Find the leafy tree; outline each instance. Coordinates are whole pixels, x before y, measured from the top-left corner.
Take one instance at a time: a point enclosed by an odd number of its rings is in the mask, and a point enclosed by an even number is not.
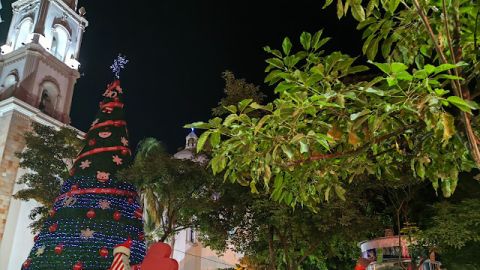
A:
[[[225,81],[225,87],[224,89],[225,97],[222,98],[218,104],[218,106],[212,109],[212,115],[216,116],[220,116],[228,114],[229,112],[225,107],[238,104],[241,101],[245,99],[250,98],[255,102],[260,103],[264,100],[265,96],[260,90],[259,86],[249,83],[244,79],[237,79],[232,72],[227,70],[228,71],[223,72],[222,77]]]
[[[163,242],[175,235],[178,232],[187,228],[194,227],[196,221],[195,216],[209,205],[211,195],[207,185],[212,176],[200,165],[188,160],[183,160],[173,159],[165,150],[162,144],[154,138],[147,138],[139,143],[138,150],[133,165],[129,168],[120,172],[119,175],[137,186],[148,215],[146,219],[146,234],[149,239]]]
[[[330,39],[322,37],[322,30],[313,35],[304,32],[299,39],[303,50],[294,53],[289,38],[284,39],[281,51],[265,47],[272,57],[268,59],[267,76],[265,81],[273,85],[278,96],[272,103],[261,105],[246,99],[235,106],[229,106],[230,115],[223,118],[213,118],[208,123],[198,122],[188,126],[207,129],[199,139],[198,151],[208,139],[213,148],[212,168],[215,174],[225,170],[225,178],[233,182],[248,183],[253,193],[257,193],[259,188],[271,194],[272,199],[291,205],[316,205],[324,199],[328,201],[332,190],[342,199],[345,194],[345,184],[353,182],[357,176],[368,175],[379,179],[400,180],[406,173],[421,179],[429,179],[435,188],[440,187],[447,198],[456,189],[459,171],[470,171],[476,165],[469,154],[467,134],[458,131],[457,125],[461,124],[452,113],[452,106],[470,115],[479,105],[449,94],[449,83],[460,78],[446,73],[463,65],[456,64],[427,65],[413,69],[401,62],[381,63],[370,63],[385,74],[368,81],[345,83],[341,79],[369,69],[364,65],[352,65],[356,59],[336,51],[325,56],[321,47]],[[263,116],[257,117],[247,114],[258,109]]]
[[[30,226],[34,232],[38,232],[48,215],[48,210],[52,209],[53,203],[60,192],[60,188],[63,180],[69,178],[69,170],[81,147],[81,141],[78,137],[78,132],[70,128],[64,127],[57,129],[36,123],[32,123],[32,130],[25,133],[25,137],[26,146],[25,150],[16,154],[20,161],[20,167],[27,171],[19,180],[19,184],[25,184],[26,188],[19,191],[13,196],[24,201],[34,200],[42,205],[31,210],[30,218],[34,220]]]
[[[221,251],[232,246],[245,255],[244,267],[250,266],[254,269],[328,269],[345,269],[353,267],[354,260],[358,255],[357,243],[372,236],[381,231],[383,225],[382,216],[372,210],[372,205],[374,192],[368,194],[363,186],[352,185],[352,191],[351,200],[345,202],[337,199],[332,200],[329,204],[323,204],[317,213],[304,209],[296,209],[271,201],[268,196],[251,194],[248,188],[228,183],[217,185],[217,191],[220,195],[219,199],[212,205],[211,210],[197,216],[202,242],[214,249]]]

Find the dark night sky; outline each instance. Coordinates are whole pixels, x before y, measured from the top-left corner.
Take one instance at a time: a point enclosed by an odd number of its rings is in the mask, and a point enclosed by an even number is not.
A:
[[[262,48],[266,45],[280,49],[283,38],[287,36],[296,41],[302,31],[314,32],[322,28],[327,36],[334,37],[327,48],[357,55],[360,48],[360,38],[358,33],[354,33],[354,24],[349,20],[337,21],[334,7],[322,11],[323,0],[274,1],[218,1],[140,0],[136,1],[116,0],[80,0],[79,6],[85,6],[90,24],[85,33],[80,57],[82,77],[77,81],[71,114],[72,125],[86,131],[94,117],[105,86],[113,78],[108,67],[119,52],[126,55],[131,60],[122,76],[122,86],[127,92],[127,118],[133,144],[145,137],[155,137],[165,143],[171,152],[184,145],[184,137],[189,132],[181,127],[187,123],[209,119],[211,110],[222,96],[224,83],[220,74],[227,69],[232,70],[237,76],[259,85],[267,94],[273,91],[263,83],[266,54]],[[11,1],[3,0],[2,18],[7,21],[0,25],[0,41],[5,41],[11,15]]]

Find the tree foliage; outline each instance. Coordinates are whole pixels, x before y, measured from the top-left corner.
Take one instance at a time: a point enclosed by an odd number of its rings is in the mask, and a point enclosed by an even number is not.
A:
[[[142,199],[147,214],[146,221],[146,235],[150,240],[165,241],[180,231],[195,226],[196,221],[195,216],[210,204],[211,193],[208,189],[209,179],[214,177],[200,165],[188,160],[181,160],[175,159],[167,153],[160,142],[152,138],[147,138],[140,142],[133,165],[119,173],[120,177],[134,183],[137,187]]]
[[[462,65],[458,64],[425,65],[421,68],[410,68],[401,62],[381,63],[370,62],[370,66],[379,70],[385,74],[368,81],[345,83],[341,79],[356,73],[368,70],[367,66],[353,64],[356,59],[338,52],[325,55],[322,46],[329,40],[320,31],[313,35],[305,32],[300,36],[301,49],[294,53],[289,38],[284,39],[281,51],[266,47],[265,50],[273,57],[268,59],[266,82],[274,86],[278,96],[272,103],[261,105],[248,99],[226,108],[231,112],[227,117],[211,119],[208,123],[198,122],[188,126],[207,129],[199,139],[198,150],[202,149],[203,144],[208,138],[213,148],[213,157],[210,163],[214,173],[225,171],[225,179],[250,186],[253,193],[257,193],[259,188],[270,194],[272,199],[292,206],[301,205],[316,205],[323,200],[329,200],[331,192],[343,199],[345,195],[345,185],[354,181],[357,176],[368,175],[380,179],[399,180],[406,175],[430,180],[435,188],[440,187],[447,198],[454,191],[458,180],[458,172],[467,171],[475,166],[469,153],[467,137],[456,128],[461,124],[452,113],[453,107],[469,114],[479,106],[472,101],[467,101],[450,94],[449,85],[450,81],[457,78],[447,72]],[[251,111],[261,111],[261,117],[249,116]]]
[[[220,195],[219,199],[212,205],[211,209],[197,216],[202,242],[214,249],[222,251],[231,246],[246,256],[244,263],[259,269],[343,269],[352,268],[358,253],[357,243],[372,236],[381,231],[383,224],[382,216],[374,211],[374,192],[367,193],[365,187],[355,185],[351,186],[351,200],[345,201],[334,199],[328,204],[323,204],[317,213],[304,209],[293,209],[288,206],[271,201],[268,196],[252,194],[248,188],[228,183],[223,184],[219,183],[215,186]]]
[[[70,128],[64,127],[57,129],[36,123],[32,123],[32,130],[25,133],[24,137],[26,145],[25,150],[16,154],[20,161],[20,167],[27,171],[19,180],[19,184],[25,184],[25,188],[17,192],[14,196],[19,199],[27,201],[33,199],[42,205],[34,208],[29,217],[34,221],[30,226],[34,231],[38,231],[47,216],[48,210],[52,208],[54,200],[59,194],[63,179],[69,178],[69,170],[81,146],[81,141],[78,137],[78,132]]]
[[[240,79],[236,78],[232,72],[227,70],[228,71],[223,72],[222,77],[225,82],[225,86],[224,90],[225,96],[219,101],[218,106],[212,109],[212,114],[215,116],[220,116],[230,113],[225,107],[238,104],[238,103],[247,97],[258,103],[260,103],[264,100],[265,96],[260,90],[259,86],[249,83],[244,79]]]

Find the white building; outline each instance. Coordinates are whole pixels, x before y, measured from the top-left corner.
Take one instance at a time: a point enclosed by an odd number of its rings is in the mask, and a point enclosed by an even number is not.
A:
[[[29,128],[32,121],[57,127],[68,125],[74,86],[80,75],[78,71],[79,64],[78,59],[83,33],[88,24],[87,20],[83,17],[84,10],[77,11],[77,0],[20,0],[12,3],[13,15],[6,42],[1,48],[0,63],[0,270],[19,270],[33,244],[33,236],[27,226],[32,222],[27,218],[31,210],[36,206],[34,202],[22,202],[12,198],[12,194],[23,187],[15,183],[22,174],[15,153],[23,150],[25,146],[23,134]]]
[[[196,232],[192,229],[186,229],[177,234],[174,242],[173,253],[173,258],[177,260],[180,266],[179,270],[211,270],[235,268],[235,266],[239,261],[241,255],[230,250],[228,250],[220,256],[209,248],[202,245],[202,243],[197,241]],[[201,163],[205,163],[209,161],[206,156],[201,154],[197,156],[196,149],[198,138],[193,130],[186,136],[186,141],[185,148],[174,155],[174,158],[179,159],[186,159]]]

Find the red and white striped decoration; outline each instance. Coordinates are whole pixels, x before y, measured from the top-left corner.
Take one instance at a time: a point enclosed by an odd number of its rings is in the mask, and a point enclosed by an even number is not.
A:
[[[129,256],[130,258],[130,251],[131,243],[132,243],[131,239],[128,239],[127,241],[122,244],[116,246],[113,251],[114,257],[110,270],[131,270]]]

